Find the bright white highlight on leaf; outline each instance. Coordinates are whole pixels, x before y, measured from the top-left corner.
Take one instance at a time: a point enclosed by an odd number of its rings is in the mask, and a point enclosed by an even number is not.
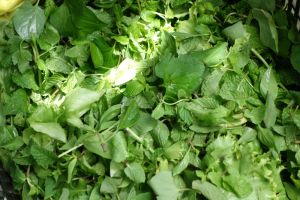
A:
[[[127,59],[123,60],[121,64],[116,68],[111,69],[107,77],[107,78],[112,85],[114,86],[118,86],[123,84],[131,80],[136,76],[137,72],[137,70],[140,64],[132,59],[126,58]]]

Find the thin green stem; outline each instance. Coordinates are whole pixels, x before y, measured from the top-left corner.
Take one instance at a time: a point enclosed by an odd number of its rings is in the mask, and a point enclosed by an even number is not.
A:
[[[125,129],[130,135],[131,136],[140,143],[144,142],[143,141],[143,139],[136,134],[132,129],[128,128]]]
[[[251,52],[264,64],[267,68],[270,68],[270,66],[266,61],[255,49],[251,48]]]
[[[140,14],[142,10],[141,6],[141,4],[140,0],[137,0],[137,2],[139,9]]]
[[[75,146],[70,149],[68,149],[68,150],[64,152],[59,155],[58,154],[58,158],[60,158],[75,150],[84,145],[82,144],[78,144],[80,145]]]
[[[36,43],[36,39],[34,38],[32,38],[32,45],[33,43],[32,47],[34,56],[34,61],[36,64],[39,58],[39,53],[38,48]],[[41,86],[42,82],[41,73],[39,69],[38,70],[38,78],[39,86]]]
[[[175,105],[181,102],[185,101],[189,101],[191,99],[181,99],[177,101],[172,103],[166,102],[163,100],[162,101],[164,104],[172,106],[173,105]]]
[[[36,4],[34,5],[37,6],[39,5],[40,0],[37,0]]]

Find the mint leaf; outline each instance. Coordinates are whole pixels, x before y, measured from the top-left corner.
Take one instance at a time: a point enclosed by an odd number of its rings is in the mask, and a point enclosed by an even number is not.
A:
[[[145,182],[146,176],[145,178],[145,173],[143,167],[138,163],[132,163],[128,164],[124,171],[127,177],[136,183],[141,183]]]
[[[291,51],[291,56],[290,58],[293,68],[298,71],[299,74],[300,72],[300,60],[299,56],[300,52],[300,45],[293,45]]]
[[[260,32],[260,38],[262,42],[265,46],[270,48],[275,52],[277,53],[278,51],[278,35],[277,31],[276,26],[271,15],[267,12],[265,10],[259,9],[253,9],[252,12],[255,19],[259,22]]]
[[[160,172],[150,179],[149,184],[157,196],[157,199],[160,200],[173,200],[178,198],[179,192],[178,188],[177,187],[174,182],[174,180],[170,171],[164,171]]]
[[[12,80],[19,86],[23,88],[31,89],[34,90],[38,90],[39,88],[36,82],[33,71],[31,70],[29,71],[28,71],[23,74],[15,74],[12,76]]]
[[[54,139],[56,139],[62,142],[66,142],[66,135],[65,131],[61,126],[59,123],[50,122],[46,123],[36,122],[31,122],[30,125],[34,130],[38,132],[43,133]]]
[[[164,86],[166,89],[166,96],[172,98],[176,97],[179,90],[182,90],[188,95],[192,94],[200,85],[202,81],[205,68],[203,63],[198,59],[194,56],[188,55],[181,55],[177,58],[173,57],[164,57],[162,61],[155,67],[155,71],[156,75],[164,80]]]
[[[50,151],[41,147],[36,144],[33,144],[30,149],[30,153],[31,153],[34,159],[37,163],[39,165],[45,168],[52,164],[56,161],[56,157],[53,152]]]
[[[41,33],[42,33],[46,19],[44,12],[39,6],[32,6],[29,2],[25,2],[16,12],[13,19],[13,23],[15,28],[17,32],[23,40],[29,40],[33,38],[31,37],[38,38]]]

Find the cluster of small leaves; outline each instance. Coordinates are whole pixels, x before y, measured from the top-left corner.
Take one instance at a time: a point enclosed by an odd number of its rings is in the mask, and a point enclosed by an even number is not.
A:
[[[221,200],[298,200],[300,195],[300,112],[298,108],[300,101],[299,81],[300,77],[300,36],[293,27],[291,18],[275,0],[244,0],[240,1],[204,0],[187,1],[183,0],[119,0],[68,0],[62,1],[46,0],[33,5],[27,0],[16,11],[10,20],[0,19],[0,161],[11,176],[16,190],[20,192],[22,199],[143,200],[194,200],[198,199]]]

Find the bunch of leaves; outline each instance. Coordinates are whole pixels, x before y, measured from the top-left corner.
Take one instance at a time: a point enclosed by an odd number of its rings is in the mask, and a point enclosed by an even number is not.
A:
[[[9,171],[15,187],[24,199],[113,199],[146,200],[154,199],[169,200],[180,199],[187,200],[206,199],[215,200],[254,199],[261,200],[285,199],[298,200],[300,195],[300,151],[299,142],[300,122],[298,80],[298,52],[299,38],[289,17],[274,0],[264,2],[255,0],[231,1],[198,0],[194,1],[178,0],[161,1],[157,0],[146,1],[66,0],[62,3],[49,0],[33,5],[26,1],[14,14],[12,20],[3,19],[0,23],[0,160],[5,169]]]

